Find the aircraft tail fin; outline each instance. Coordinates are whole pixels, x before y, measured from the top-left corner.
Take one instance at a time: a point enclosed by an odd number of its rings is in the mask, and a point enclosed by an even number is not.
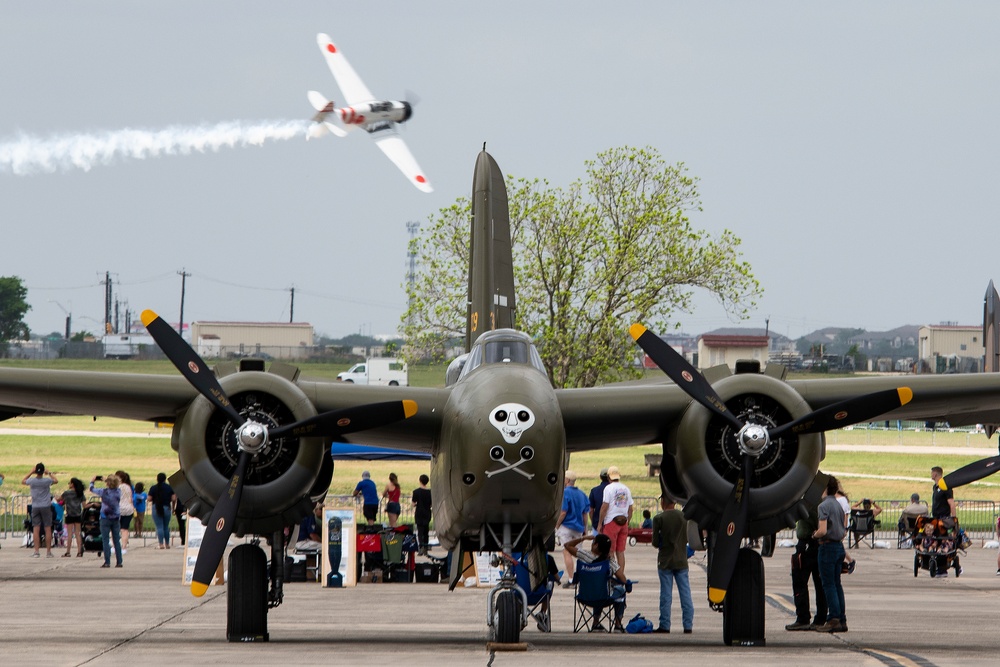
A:
[[[987,288],[984,300],[983,339],[985,348],[984,367],[984,372],[1000,372],[1000,295],[991,280]],[[984,424],[988,438],[1000,428],[998,424]]]
[[[466,352],[484,331],[500,328],[513,328],[516,308],[514,289],[513,264],[508,202],[503,174],[496,162],[486,151],[484,146],[476,161],[473,184],[467,324]]]
[[[308,91],[307,96],[311,104],[318,113],[311,119],[317,123],[309,133],[308,137],[319,137],[324,135],[328,132],[340,137],[346,136],[346,131],[336,123],[331,120],[330,118],[334,111],[335,107],[334,103],[317,91]]]

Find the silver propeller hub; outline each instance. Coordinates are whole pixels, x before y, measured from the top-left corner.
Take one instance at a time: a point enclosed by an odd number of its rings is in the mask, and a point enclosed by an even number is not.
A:
[[[758,457],[768,445],[770,442],[768,432],[765,427],[755,424],[745,424],[741,430],[737,433],[737,438],[741,451],[746,455]]]
[[[239,449],[253,455],[261,451],[268,441],[268,434],[267,427],[263,424],[252,421],[248,421],[239,427],[236,433],[236,438]]]

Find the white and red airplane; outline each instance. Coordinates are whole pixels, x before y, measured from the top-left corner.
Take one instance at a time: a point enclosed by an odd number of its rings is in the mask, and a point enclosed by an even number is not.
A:
[[[415,187],[428,194],[434,190],[406,145],[397,133],[396,126],[412,116],[412,105],[405,101],[391,101],[377,100],[367,88],[340,50],[327,34],[320,33],[317,37],[318,44],[336,81],[344,96],[347,106],[338,108],[317,91],[308,91],[309,101],[318,112],[312,119],[318,123],[309,134],[314,137],[322,136],[328,132],[341,137],[346,136],[347,131],[357,128],[363,129],[373,137],[377,145]]]

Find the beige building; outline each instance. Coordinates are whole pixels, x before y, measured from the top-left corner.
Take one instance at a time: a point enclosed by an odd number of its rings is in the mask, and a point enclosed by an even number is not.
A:
[[[981,369],[984,352],[982,333],[982,326],[938,325],[924,325],[918,329],[918,351],[922,372],[943,373],[950,370],[960,372],[974,372]]]
[[[766,365],[768,360],[768,336],[748,335],[738,335],[704,334],[698,338],[698,366],[701,370],[724,364],[735,370],[737,360],[754,360],[760,362],[762,370]]]
[[[278,359],[297,359],[306,357],[311,353],[314,343],[314,330],[312,325],[307,323],[243,322],[192,322],[191,327],[191,339],[193,347],[203,356],[211,358],[240,358],[250,356],[260,356]]]

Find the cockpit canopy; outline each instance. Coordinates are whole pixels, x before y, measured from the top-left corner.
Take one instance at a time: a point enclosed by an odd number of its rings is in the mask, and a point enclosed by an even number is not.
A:
[[[537,350],[527,335],[512,329],[500,329],[483,333],[477,340],[469,354],[457,358],[450,364],[447,374],[446,384],[450,385],[466,376],[481,365],[506,363],[530,365],[545,375],[545,368]]]

